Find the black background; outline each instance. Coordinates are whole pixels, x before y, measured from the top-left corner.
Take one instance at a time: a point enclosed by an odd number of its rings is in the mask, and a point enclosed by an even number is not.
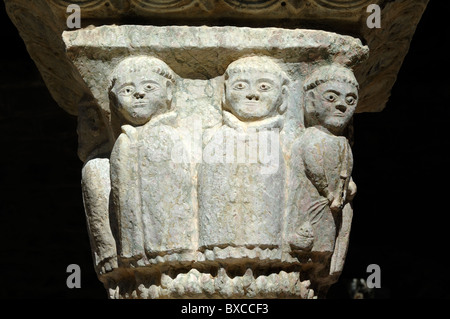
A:
[[[450,298],[448,269],[449,239],[450,231],[448,221],[450,196],[449,187],[449,136],[450,104],[449,41],[450,6],[448,1],[431,0],[419,24],[386,108],[382,112],[358,114],[354,116],[355,140],[353,152],[355,160],[353,177],[358,186],[358,193],[354,201],[354,217],[348,255],[340,282],[330,289],[329,299],[349,299],[345,285],[353,278],[367,278],[366,268],[370,264],[378,264],[381,268],[381,289],[376,289],[375,298],[405,299],[420,298]],[[0,92],[0,298],[80,299],[107,299],[106,291],[96,277],[90,251],[80,187],[81,162],[77,156],[76,118],[65,113],[52,99],[14,26],[7,16],[2,3],[1,7]],[[69,264],[79,264],[82,272],[81,289],[68,289],[66,285],[66,269]]]

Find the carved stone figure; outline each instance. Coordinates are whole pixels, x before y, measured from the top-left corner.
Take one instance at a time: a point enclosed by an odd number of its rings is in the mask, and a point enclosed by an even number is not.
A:
[[[328,287],[337,280],[345,258],[352,215],[351,201],[356,189],[351,177],[352,155],[346,136],[358,97],[358,86],[350,68],[367,57],[368,49],[357,39],[323,31],[227,27],[151,26],[107,26],[65,34],[65,40],[71,57],[89,89],[80,107],[81,153],[86,160],[83,170],[83,195],[97,271],[111,298],[312,298],[325,296]],[[102,39],[102,46],[92,39]]]
[[[344,134],[356,108],[358,97],[358,84],[351,70],[340,65],[329,65],[320,67],[306,78],[303,88],[304,92],[305,130],[293,144],[291,158],[290,194],[287,219],[288,223],[288,242],[293,250],[319,252],[329,256],[339,247],[338,254],[342,257],[342,249],[346,250],[346,244],[342,243],[342,235],[348,238],[349,226],[348,214],[352,213],[349,204],[356,192],[356,186],[351,177],[353,162],[352,152],[348,141]],[[340,271],[335,266],[342,263],[335,258],[332,263],[330,273]],[[337,236],[339,245],[335,242]]]
[[[180,137],[175,127],[176,114],[171,108],[176,75],[162,60],[147,56],[127,57],[117,65],[111,77],[110,97],[112,106],[121,115],[122,131],[115,144],[111,154],[111,178],[114,212],[117,217],[119,261],[123,264],[144,265],[148,263],[148,259],[167,254],[180,254],[194,250],[197,242],[196,216],[194,209],[195,197],[193,179],[189,163],[175,163],[172,158],[172,148],[180,143]]]
[[[286,110],[289,78],[277,62],[265,56],[253,56],[239,59],[230,64],[226,70],[222,103],[223,115],[223,123],[220,128],[209,134],[203,153],[204,162],[200,165],[198,178],[199,188],[199,209],[200,247],[207,248],[232,246],[251,249],[255,247],[275,249],[281,245],[281,230],[284,207],[285,165],[280,145],[279,132],[283,126],[283,114]]]
[[[109,210],[110,204],[110,193],[111,189],[110,182],[110,166],[108,157],[102,158],[94,158],[87,161],[83,167],[82,172],[82,183],[83,199],[87,223],[94,260],[95,269],[98,275],[102,275],[118,267],[117,260],[117,251],[116,244],[111,227]]]

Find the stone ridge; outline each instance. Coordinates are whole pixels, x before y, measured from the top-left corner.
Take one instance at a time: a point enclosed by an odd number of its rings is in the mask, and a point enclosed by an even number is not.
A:
[[[311,60],[316,60],[318,56],[351,67],[367,58],[369,50],[367,46],[362,45],[360,40],[352,37],[324,31],[301,29],[292,30],[279,28],[220,27],[166,26],[162,27],[154,26],[136,26],[124,25],[122,26],[103,26],[92,29],[83,29],[63,32],[63,38],[69,56],[73,59],[80,56],[110,59],[115,58],[121,54],[152,54],[165,60],[180,76],[185,77],[187,73],[181,68],[177,68],[175,56],[185,54],[189,50],[191,58],[190,64],[195,64],[195,60],[199,63],[198,67],[202,70],[218,69],[217,64],[222,65],[225,69],[227,64],[243,55],[252,54],[266,54],[270,52],[272,57],[282,59],[288,63],[307,62]],[[200,55],[215,55],[215,59],[207,60],[196,58],[196,49]],[[221,75],[211,71],[210,77]]]
[[[228,275],[225,269],[221,267],[216,276],[193,269],[186,273],[180,273],[174,279],[163,273],[160,278],[160,284],[147,284],[136,282],[136,288],[129,289],[115,285],[109,286],[108,291],[110,299],[160,299],[183,298],[278,298],[287,298],[316,299],[314,290],[310,288],[310,280],[300,281],[300,272],[289,272],[281,271],[278,273],[273,273],[267,276],[263,275],[258,276],[253,274],[252,270],[248,268],[243,276],[235,276],[232,278]]]

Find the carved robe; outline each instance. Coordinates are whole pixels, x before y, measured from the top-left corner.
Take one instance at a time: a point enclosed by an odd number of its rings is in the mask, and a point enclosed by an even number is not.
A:
[[[195,249],[197,241],[197,231],[195,209],[195,192],[192,172],[189,163],[182,163],[175,161],[172,157],[173,148],[181,144],[181,137],[171,123],[176,116],[172,113],[160,115],[141,127],[135,128],[125,124],[122,128],[123,132],[119,137],[114,146],[111,157],[111,176],[113,199],[117,216],[119,232],[119,254],[123,260],[130,259],[150,258],[169,253],[179,253]]]
[[[242,122],[229,112],[224,111],[224,123],[212,136],[203,150],[203,162],[199,167],[198,180],[200,245],[207,248],[233,246],[252,248],[256,246],[263,248],[275,248],[281,246],[281,229],[284,206],[285,172],[285,165],[278,134],[282,124],[282,120],[280,116],[249,124]],[[269,146],[273,160],[266,161],[261,156],[260,151],[264,146]],[[212,151],[217,157],[208,163],[207,157]],[[245,159],[239,157],[243,149],[242,145],[245,145]],[[265,140],[266,135],[262,131],[267,132],[270,137]],[[262,146],[261,143],[270,143]]]
[[[289,180],[289,194],[287,218],[290,222],[286,225],[288,241],[293,249],[308,250],[323,252],[333,252],[337,233],[337,224],[340,224],[340,216],[334,216],[330,209],[329,194],[338,199],[343,204],[346,198],[346,194],[351,175],[353,164],[353,158],[349,143],[345,137],[331,135],[313,127],[306,129],[303,133],[294,143],[292,147],[291,164],[291,172]]]

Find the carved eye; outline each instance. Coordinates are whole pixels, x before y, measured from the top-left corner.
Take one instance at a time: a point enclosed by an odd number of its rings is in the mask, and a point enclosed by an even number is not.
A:
[[[272,88],[270,84],[266,83],[261,83],[259,86],[259,90],[262,91],[268,91]]]
[[[145,83],[144,89],[146,92],[150,92],[158,88],[158,85],[157,85],[153,83],[147,83],[146,85]]]
[[[337,95],[335,93],[331,92],[325,92],[323,96],[326,100],[330,102],[334,102],[337,98]]]
[[[136,89],[132,86],[125,86],[127,87],[123,87],[119,92],[119,94],[123,96],[127,96],[133,94],[135,90]]]
[[[356,97],[354,96],[350,95],[346,97],[346,103],[349,105],[354,105],[356,102]]]
[[[242,90],[246,88],[247,86],[248,85],[244,82],[238,82],[233,85],[233,89],[240,90]]]

